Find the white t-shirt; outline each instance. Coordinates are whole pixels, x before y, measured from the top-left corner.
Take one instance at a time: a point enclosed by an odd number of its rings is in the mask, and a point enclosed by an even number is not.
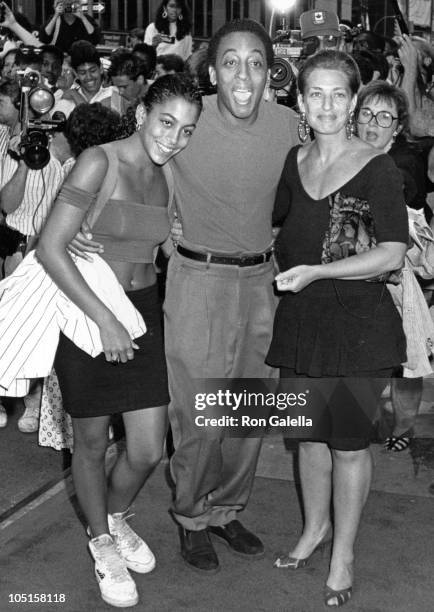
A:
[[[179,40],[175,39],[175,43],[169,43],[161,42],[156,48],[157,55],[176,54],[182,57],[184,61],[188,59],[192,52],[192,38],[190,34],[187,34],[183,39]],[[144,42],[147,44],[152,45],[152,40],[154,36],[161,33],[156,28],[154,23],[150,23],[146,29],[145,33]],[[170,35],[174,37],[176,34],[176,23],[170,23]]]

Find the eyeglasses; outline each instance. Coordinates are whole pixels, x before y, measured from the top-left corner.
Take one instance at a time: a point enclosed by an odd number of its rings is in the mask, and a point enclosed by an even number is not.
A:
[[[308,37],[303,40],[303,48],[304,54],[308,56],[314,54],[317,50],[322,49],[335,49],[339,46],[341,38],[333,35],[326,36],[314,36]]]
[[[357,122],[361,124],[368,124],[374,118],[378,126],[384,128],[388,128],[392,126],[394,120],[399,118],[394,116],[388,111],[380,111],[375,114],[370,108],[366,107],[362,107],[358,113]]]

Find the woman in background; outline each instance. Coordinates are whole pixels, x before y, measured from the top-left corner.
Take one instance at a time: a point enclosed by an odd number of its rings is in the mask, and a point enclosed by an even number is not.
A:
[[[185,61],[188,59],[192,52],[191,19],[189,10],[184,0],[163,0],[156,13],[155,21],[146,27],[144,42],[151,45],[156,48],[157,55],[172,54],[177,54]]]

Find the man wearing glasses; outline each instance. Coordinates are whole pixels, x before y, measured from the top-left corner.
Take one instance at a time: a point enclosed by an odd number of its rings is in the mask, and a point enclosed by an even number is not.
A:
[[[344,50],[345,42],[345,38],[339,27],[339,21],[337,15],[331,11],[312,10],[301,13],[300,20],[301,36],[303,43],[303,56],[307,57],[323,49]]]

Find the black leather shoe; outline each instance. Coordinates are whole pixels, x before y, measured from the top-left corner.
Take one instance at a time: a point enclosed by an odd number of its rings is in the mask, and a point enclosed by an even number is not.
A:
[[[264,547],[261,541],[258,537],[248,530],[237,520],[234,520],[223,526],[212,526],[208,527],[208,531],[219,538],[227,544],[233,552],[243,556],[252,558],[253,557],[258,558],[264,556]]]
[[[218,572],[220,568],[219,561],[206,529],[195,531],[180,528],[181,554],[185,562],[190,568],[203,573],[213,574]]]

